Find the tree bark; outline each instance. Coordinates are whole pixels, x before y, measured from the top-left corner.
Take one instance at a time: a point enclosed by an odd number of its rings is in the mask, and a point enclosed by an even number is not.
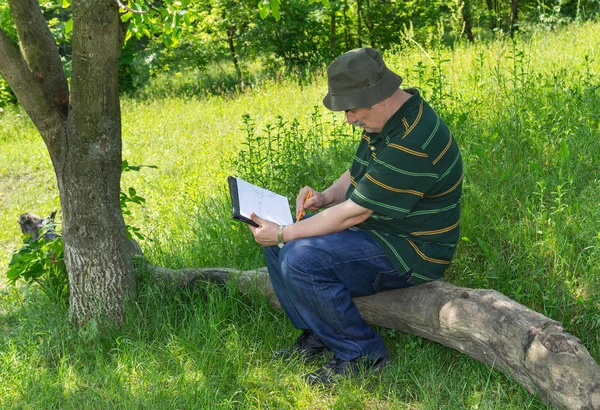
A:
[[[462,12],[462,17],[463,29],[470,43],[474,43],[474,37],[472,29],[471,12],[471,6],[470,2],[465,0],[463,3]]]
[[[540,396],[543,401],[561,409],[600,409],[600,368],[577,338],[565,332],[559,323],[531,310],[496,291],[490,290],[461,288],[443,281],[436,281],[411,288],[395,290],[355,299],[356,304],[365,320],[372,324],[420,336],[460,351],[477,360],[496,368],[518,382],[532,393]],[[273,306],[279,308],[266,268],[242,272],[232,269],[192,269],[174,270],[150,266],[149,270],[160,280],[192,286],[197,280],[207,280],[220,283],[234,278],[241,293],[257,291],[270,299]]]
[[[236,28],[234,25],[230,25],[227,29],[227,42],[230,54],[236,73],[239,83],[242,84],[243,80],[242,73],[239,65],[238,58],[235,46],[235,36]]]
[[[37,0],[9,0],[10,10],[16,25],[21,51],[30,71],[37,79],[47,99],[55,105],[64,118],[66,118],[69,98],[69,93],[67,79],[64,72],[56,43],[41,11]]]
[[[330,58],[334,58],[337,54],[337,23],[336,19],[337,13],[337,5],[335,0],[329,4],[331,4],[330,11],[330,21],[329,34]]]
[[[123,320],[127,301],[134,289],[133,263],[127,247],[127,235],[120,205],[120,183],[122,156],[121,119],[118,89],[118,62],[121,46],[119,17],[117,3],[112,0],[74,0],[72,4],[73,12],[73,48],[71,106],[67,123],[65,140],[51,151],[59,153],[53,160],[56,170],[63,214],[63,238],[65,249],[65,262],[69,273],[70,293],[70,314],[81,325],[93,319],[100,323],[109,322],[118,324]]]
[[[0,28],[0,73],[7,82],[25,110],[42,136],[49,138],[54,135],[59,134],[64,124],[64,120],[60,113],[53,104],[49,102],[38,80],[29,69],[22,55],[13,45],[4,32]]]
[[[66,79],[55,42],[45,22],[37,0],[10,0],[10,5],[19,38],[21,52],[14,47],[0,29],[0,71],[39,131],[48,149],[56,175],[62,208],[64,250],[70,288],[70,313],[73,320],[80,325],[90,322],[119,324],[123,320],[127,300],[134,290],[134,273],[125,226],[120,206],[121,146],[120,108],[118,90],[118,61],[123,35],[117,4],[114,0],[76,0],[72,1],[73,19],[73,56],[70,100]]]
[[[518,12],[519,0],[511,0],[511,8],[510,29],[511,37],[514,33],[514,32],[518,30]]]

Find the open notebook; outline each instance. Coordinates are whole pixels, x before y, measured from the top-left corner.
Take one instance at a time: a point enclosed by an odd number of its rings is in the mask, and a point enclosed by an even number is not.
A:
[[[276,223],[279,225],[288,225],[293,223],[293,221],[288,199],[285,197],[261,187],[254,185],[240,178],[230,176],[228,179],[232,204],[233,218],[244,222],[254,226],[258,226],[249,218],[252,212],[262,218]]]

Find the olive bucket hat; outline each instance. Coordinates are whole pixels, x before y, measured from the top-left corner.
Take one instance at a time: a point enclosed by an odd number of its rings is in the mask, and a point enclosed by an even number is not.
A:
[[[381,55],[377,50],[370,48],[359,48],[347,52],[336,59],[327,69],[328,85],[328,92],[323,101],[324,105],[332,111],[341,111],[350,109],[371,107],[389,97],[396,91],[402,82],[402,78],[388,69]]]

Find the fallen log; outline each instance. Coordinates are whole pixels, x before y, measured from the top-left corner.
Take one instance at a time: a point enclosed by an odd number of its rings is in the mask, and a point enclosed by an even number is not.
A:
[[[559,409],[595,410],[600,409],[600,367],[577,338],[565,332],[560,323],[544,316],[493,290],[461,288],[442,281],[437,281],[410,288],[390,291],[371,296],[356,298],[355,302],[366,321],[372,324],[420,336],[457,350],[500,371],[518,382],[533,394],[538,394],[545,403],[549,403]],[[234,279],[241,293],[256,291],[268,298],[275,307],[279,307],[265,267],[251,272],[220,268],[174,270],[151,266],[148,270],[159,279],[188,286],[201,279],[221,283]]]

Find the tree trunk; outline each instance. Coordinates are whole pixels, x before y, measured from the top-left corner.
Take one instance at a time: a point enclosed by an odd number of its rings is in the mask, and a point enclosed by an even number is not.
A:
[[[512,0],[511,3],[511,8],[510,25],[510,29],[511,37],[514,33],[514,32],[518,30],[518,12],[519,0]]]
[[[420,336],[460,351],[475,359],[494,367],[515,380],[534,394],[539,394],[542,400],[560,409],[600,409],[600,368],[577,338],[565,332],[559,323],[531,310],[495,291],[457,287],[446,282],[436,281],[411,288],[395,290],[355,299],[356,304],[365,320],[372,324]],[[173,270],[149,266],[149,270],[159,279],[189,286],[199,279],[222,283],[234,277],[241,292],[257,291],[269,298],[274,307],[279,307],[265,267],[255,271],[240,272],[232,269],[193,269]]]
[[[498,23],[498,18],[497,1],[495,0],[486,0],[486,4],[490,17],[490,29],[494,30],[495,29],[499,27],[497,27]]]
[[[71,315],[80,324],[93,320],[104,322],[120,323],[124,317],[126,301],[133,291],[134,281],[133,264],[127,249],[127,235],[120,205],[121,150],[121,119],[118,89],[118,62],[121,45],[119,37],[120,21],[116,2],[111,0],[93,1],[76,1],[72,2],[74,26],[73,35],[73,62],[71,104],[64,140],[56,151],[61,154],[53,159],[57,177],[63,214],[63,238],[65,249],[65,261],[69,274]]]
[[[243,79],[241,70],[239,64],[235,46],[235,33],[236,29],[233,25],[228,27],[227,32],[227,41],[230,54],[236,73],[238,80],[242,85]]]
[[[362,34],[361,13],[361,2],[360,0],[356,0],[357,14],[357,36],[356,36],[358,47],[362,47]]]
[[[55,172],[62,206],[63,239],[70,289],[70,313],[73,320],[80,325],[90,321],[119,323],[124,319],[126,301],[133,291],[133,265],[129,251],[125,225],[120,207],[121,139],[120,108],[118,90],[118,60],[123,36],[117,4],[114,0],[76,0],[72,1],[73,19],[73,56],[70,100],[66,78],[54,40],[36,0],[9,0],[19,38],[21,53],[11,43],[0,29],[0,71],[34,123],[48,148]]]
[[[462,17],[463,29],[470,43],[474,43],[474,36],[472,30],[471,13],[470,2],[464,0],[462,10]]]
[[[329,35],[330,57],[334,59],[337,54],[337,46],[336,44],[337,40],[337,30],[336,23],[337,7],[334,7],[335,2],[332,2],[330,9],[330,26]]]
[[[344,35],[345,47],[348,51],[349,50],[355,47],[353,43],[350,35],[350,31],[349,22],[347,14],[347,9],[348,7],[347,0],[343,0],[343,9],[342,7],[344,22]]]
[[[375,47],[375,43],[374,26],[373,21],[368,18],[365,17],[364,9],[362,6],[359,11],[360,11],[360,15],[357,17],[360,19],[362,18],[364,24],[369,34],[369,46],[372,48],[377,48]],[[366,4],[367,10],[371,8],[370,0],[366,0]],[[388,7],[385,5],[383,5],[383,7]]]

